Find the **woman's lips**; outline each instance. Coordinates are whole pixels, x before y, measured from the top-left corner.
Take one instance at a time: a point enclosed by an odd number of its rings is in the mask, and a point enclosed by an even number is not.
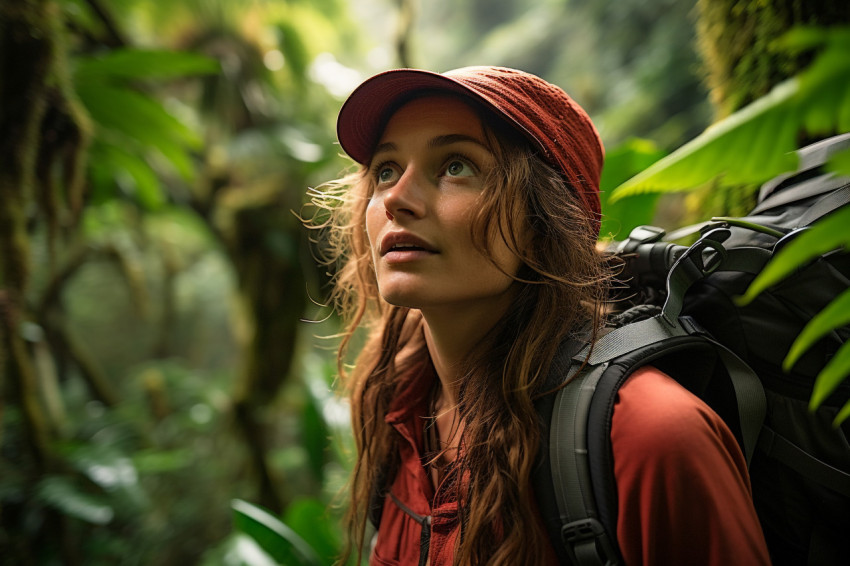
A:
[[[389,261],[407,261],[424,257],[434,254],[438,252],[435,247],[425,240],[411,233],[402,231],[397,231],[388,233],[382,238],[380,250],[381,255]]]
[[[434,252],[420,248],[412,247],[408,248],[402,247],[392,249],[383,255],[383,259],[390,264],[405,263],[420,260],[435,254]]]

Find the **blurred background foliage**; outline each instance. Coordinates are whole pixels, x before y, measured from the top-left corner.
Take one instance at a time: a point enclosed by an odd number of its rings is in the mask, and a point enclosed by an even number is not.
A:
[[[335,143],[334,118],[344,98],[363,78],[390,67],[415,66],[440,71],[473,63],[522,67],[564,87],[591,113],[609,150],[602,195],[702,132],[712,121],[736,111],[811,63],[809,51],[777,55],[770,43],[795,25],[848,22],[843,1],[505,0],[7,0],[0,7],[0,427],[0,555],[4,564],[331,564],[339,542],[340,491],[344,488],[350,446],[347,407],[334,392],[333,339],[335,319],[321,304],[328,275],[315,267],[305,232],[295,213],[304,207],[306,191],[350,167]],[[691,194],[642,194],[607,203],[603,233],[624,236],[632,226],[651,221],[671,228],[695,218],[745,210],[753,190],[708,185]]]

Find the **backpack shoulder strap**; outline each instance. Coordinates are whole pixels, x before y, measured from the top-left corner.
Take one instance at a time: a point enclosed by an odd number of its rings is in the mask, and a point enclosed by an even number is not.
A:
[[[621,327],[600,338],[592,348],[588,347],[573,358],[566,384],[555,396],[549,427],[549,462],[559,517],[558,539],[571,564],[605,566],[622,563],[616,543],[616,513],[598,507],[596,493],[613,485],[613,470],[606,463],[599,466],[591,464],[591,460],[610,450],[610,439],[605,447],[589,446],[592,404],[613,407],[616,391],[630,373],[626,367],[618,366],[609,371],[610,362],[622,355],[675,335],[686,334],[680,327],[672,327],[657,316]],[[610,384],[594,398],[603,375]],[[610,414],[603,428],[610,434]],[[591,478],[591,469],[599,467],[602,471]]]
[[[766,402],[761,383],[749,367],[730,351],[707,337],[695,323],[686,317],[680,318],[681,298],[694,281],[722,266],[724,259],[716,234],[708,233],[676,261],[668,278],[668,300],[660,314],[613,330],[574,356],[566,376],[566,383],[555,396],[548,428],[548,458],[559,522],[556,540],[561,543],[556,551],[565,554],[572,564],[606,566],[622,563],[616,539],[616,486],[614,480],[610,440],[611,422],[617,391],[634,370],[645,365],[664,361],[665,357],[710,350],[710,355],[726,370],[736,406],[738,437],[749,463],[765,416]],[[723,257],[716,262],[704,260],[707,246]],[[704,384],[681,383],[699,395]],[[703,240],[712,240],[708,246]]]

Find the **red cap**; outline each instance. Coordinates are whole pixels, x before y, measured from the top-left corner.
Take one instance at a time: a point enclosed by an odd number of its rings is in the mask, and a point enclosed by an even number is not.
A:
[[[366,80],[347,99],[340,112],[337,123],[338,138],[344,151],[360,164],[367,164],[390,115],[405,100],[424,90],[462,94],[479,101],[504,118],[537,147],[548,162],[560,171],[577,192],[587,212],[598,221],[600,216],[599,183],[604,154],[602,142],[587,113],[560,88],[534,75],[514,69],[495,67],[466,67],[441,74],[417,69],[397,69],[381,73]]]

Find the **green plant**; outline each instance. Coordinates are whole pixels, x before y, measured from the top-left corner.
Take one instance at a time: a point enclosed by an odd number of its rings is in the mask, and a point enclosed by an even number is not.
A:
[[[616,188],[610,199],[614,203],[625,197],[640,194],[682,191],[712,182],[725,186],[759,183],[796,167],[795,149],[801,132],[811,136],[850,131],[850,27],[827,28],[797,28],[777,41],[776,49],[792,51],[819,50],[811,65],[798,75],[778,85],[767,95],[710,127],[704,133]],[[775,256],[747,292],[743,300],[748,301],[811,259],[837,249],[850,250],[850,238],[846,231],[850,210],[845,208],[820,221]],[[805,327],[787,355],[783,367],[790,368],[803,352],[825,334],[850,322],[850,290],[840,295]],[[817,377],[809,407],[815,409],[850,373],[850,343],[845,345]],[[832,155],[825,167],[838,174],[850,175],[850,149]],[[850,402],[836,416],[836,425],[850,416]]]

